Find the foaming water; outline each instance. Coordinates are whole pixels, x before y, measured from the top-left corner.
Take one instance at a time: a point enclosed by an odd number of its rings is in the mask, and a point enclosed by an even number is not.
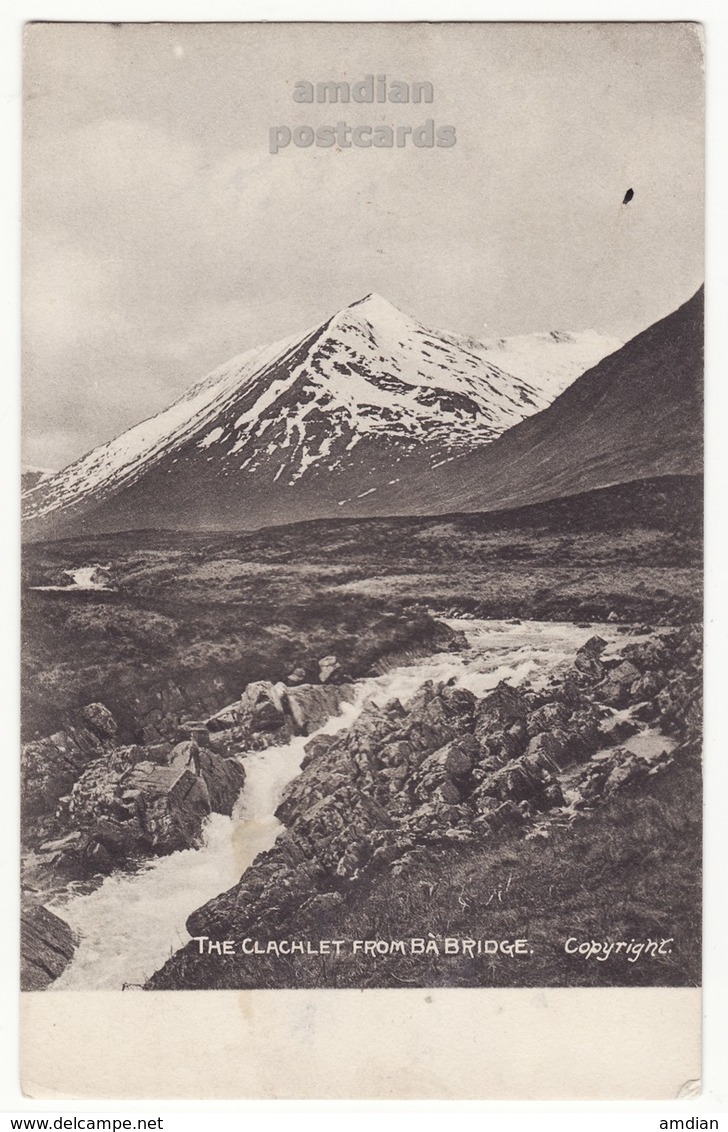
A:
[[[482,697],[503,679],[515,684],[527,679],[537,688],[556,672],[572,664],[576,652],[591,636],[598,634],[609,644],[603,655],[609,656],[615,645],[624,643],[626,639],[609,624],[597,624],[581,627],[569,622],[502,621],[449,619],[444,622],[454,630],[464,632],[470,647],[462,652],[435,654],[414,666],[392,670],[382,681],[394,676],[399,690],[383,689],[390,696],[395,695],[404,700],[413,694],[427,680],[442,681],[453,679],[456,686],[465,688]],[[376,686],[372,697],[379,702]],[[373,679],[370,684],[377,685],[378,681]],[[632,634],[629,639],[639,639]]]
[[[37,591],[56,592],[90,591],[111,591],[115,588],[109,585],[103,568],[97,564],[92,566],[84,567],[71,571],[63,571],[72,581],[64,585],[46,585],[34,586],[29,588]]]
[[[214,814],[207,819],[202,848],[184,850],[146,862],[134,872],[115,872],[90,893],[81,896],[71,892],[51,905],[76,931],[81,942],[70,965],[49,989],[115,989],[141,985],[178,949],[190,939],[184,924],[191,912],[237,883],[258,854],[272,847],[282,827],[274,815],[286,785],[298,774],[309,737],[295,737],[289,743],[244,755],[246,782],[231,817]],[[619,640],[612,625],[581,628],[565,623],[448,620],[449,627],[465,632],[471,648],[459,653],[438,653],[414,665],[395,668],[384,675],[358,682],[356,699],[316,732],[332,734],[351,726],[368,699],[380,704],[395,697],[406,703],[427,680],[448,681],[482,695],[505,679],[515,684],[526,678],[537,684],[572,660],[576,649],[596,632],[612,644]]]
[[[51,905],[75,930],[81,942],[71,963],[49,989],[116,989],[143,984],[173,953],[191,939],[184,923],[191,912],[212,898],[232,887],[257,856],[271,847],[282,827],[274,814],[286,785],[298,772],[309,737],[300,736],[286,744],[247,754],[244,761],[246,780],[231,817],[213,813],[206,821],[203,846],[150,860],[133,873],[117,872],[106,878],[95,891]],[[356,699],[315,733],[333,733],[351,725],[361,707],[364,688]]]

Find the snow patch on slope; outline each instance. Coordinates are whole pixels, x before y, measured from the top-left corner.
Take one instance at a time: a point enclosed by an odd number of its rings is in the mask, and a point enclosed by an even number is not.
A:
[[[250,380],[305,339],[305,335],[297,335],[267,346],[256,348],[236,357],[219,367],[165,410],[135,426],[76,461],[26,494],[27,514],[37,516],[45,514],[95,491],[130,479],[138,468],[148,466],[159,455],[177,447],[202,426],[213,422],[226,403]]]

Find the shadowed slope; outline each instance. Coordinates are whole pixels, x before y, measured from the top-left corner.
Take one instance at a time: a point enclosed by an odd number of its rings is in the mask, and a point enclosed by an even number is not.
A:
[[[702,410],[703,292],[702,287],[691,300],[601,361],[564,391],[547,409],[513,427],[490,446],[464,455],[449,464],[437,481],[431,480],[431,509],[476,511],[513,507],[644,478],[697,473],[702,470]]]

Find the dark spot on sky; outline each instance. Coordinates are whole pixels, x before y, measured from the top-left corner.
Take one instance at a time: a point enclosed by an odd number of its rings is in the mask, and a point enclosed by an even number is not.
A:
[[[627,204],[633,199],[634,195],[634,191],[631,187],[626,192],[622,203]]]

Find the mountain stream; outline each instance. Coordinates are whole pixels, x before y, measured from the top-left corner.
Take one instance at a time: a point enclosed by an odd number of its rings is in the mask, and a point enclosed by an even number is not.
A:
[[[140,986],[178,949],[190,939],[184,924],[190,913],[220,893],[232,887],[260,853],[272,847],[282,827],[274,815],[285,786],[297,775],[309,737],[294,737],[289,743],[242,755],[246,781],[231,817],[213,813],[207,820],[202,848],[183,850],[145,862],[133,872],[116,871],[91,892],[79,892],[72,884],[51,907],[71,925],[80,941],[72,961],[50,989],[120,989]],[[572,623],[448,620],[449,627],[465,632],[470,648],[462,652],[434,654],[412,665],[393,668],[383,675],[358,681],[356,699],[319,730],[331,734],[351,726],[366,701],[385,702],[396,696],[405,704],[426,680],[445,681],[454,677],[456,685],[482,696],[504,679],[516,685],[526,678],[536,686],[573,660],[575,652],[595,632],[609,642],[609,652],[626,640],[609,624],[579,628]]]

